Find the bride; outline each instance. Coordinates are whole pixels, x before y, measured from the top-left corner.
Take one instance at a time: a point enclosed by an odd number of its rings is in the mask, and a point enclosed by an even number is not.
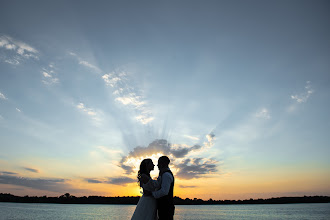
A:
[[[138,181],[143,190],[143,194],[141,198],[140,198],[133,215],[131,219],[132,220],[157,220],[157,210],[156,199],[152,196],[151,192],[156,190],[156,189],[160,187],[160,185],[157,180],[152,180],[150,176],[150,171],[153,170],[155,165],[153,164],[152,160],[148,158],[143,160],[140,165],[140,169],[138,172],[138,176],[137,174]]]

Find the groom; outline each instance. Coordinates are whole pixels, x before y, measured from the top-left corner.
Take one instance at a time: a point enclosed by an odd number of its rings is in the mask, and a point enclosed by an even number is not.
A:
[[[158,179],[159,180],[161,181],[161,188],[157,191],[152,192],[153,197],[156,198],[157,202],[157,207],[159,220],[173,220],[175,206],[174,208],[173,198],[174,178],[174,177],[171,171],[168,166],[170,162],[170,159],[166,156],[161,156],[158,161],[158,165],[157,165],[160,171]]]

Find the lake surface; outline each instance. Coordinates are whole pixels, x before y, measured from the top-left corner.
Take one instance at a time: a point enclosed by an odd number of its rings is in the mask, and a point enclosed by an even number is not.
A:
[[[308,220],[312,219],[315,220],[322,219],[326,220],[330,219],[330,203],[319,204],[286,204],[264,205],[180,205],[176,205],[175,220],[190,220],[241,219],[279,219]],[[0,203],[0,219],[6,220],[17,219],[38,220],[51,219],[62,220],[75,219],[79,220],[88,219],[100,219],[121,220],[130,219],[134,211],[135,207],[134,205],[106,205],[76,204],[49,204],[27,203]]]

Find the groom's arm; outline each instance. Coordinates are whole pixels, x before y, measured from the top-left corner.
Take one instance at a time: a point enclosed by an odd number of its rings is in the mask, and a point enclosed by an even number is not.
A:
[[[156,199],[166,195],[168,195],[171,184],[173,181],[173,177],[168,173],[164,173],[162,177],[162,181],[160,190],[152,192],[153,197],[156,198]]]

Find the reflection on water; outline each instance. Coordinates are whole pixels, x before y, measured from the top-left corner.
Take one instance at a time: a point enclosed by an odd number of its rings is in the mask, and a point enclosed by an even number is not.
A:
[[[306,219],[330,219],[330,203],[323,204],[290,204],[268,205],[194,205],[191,206],[185,205],[176,206],[175,220],[188,220],[241,219],[291,219],[295,220]],[[133,212],[134,212],[135,206],[131,205],[96,205],[86,204],[82,205],[76,204],[39,204],[33,203],[29,204],[19,203],[0,203],[0,219],[26,219],[30,220],[53,219],[65,220],[70,219],[106,219],[121,220],[130,219]]]

